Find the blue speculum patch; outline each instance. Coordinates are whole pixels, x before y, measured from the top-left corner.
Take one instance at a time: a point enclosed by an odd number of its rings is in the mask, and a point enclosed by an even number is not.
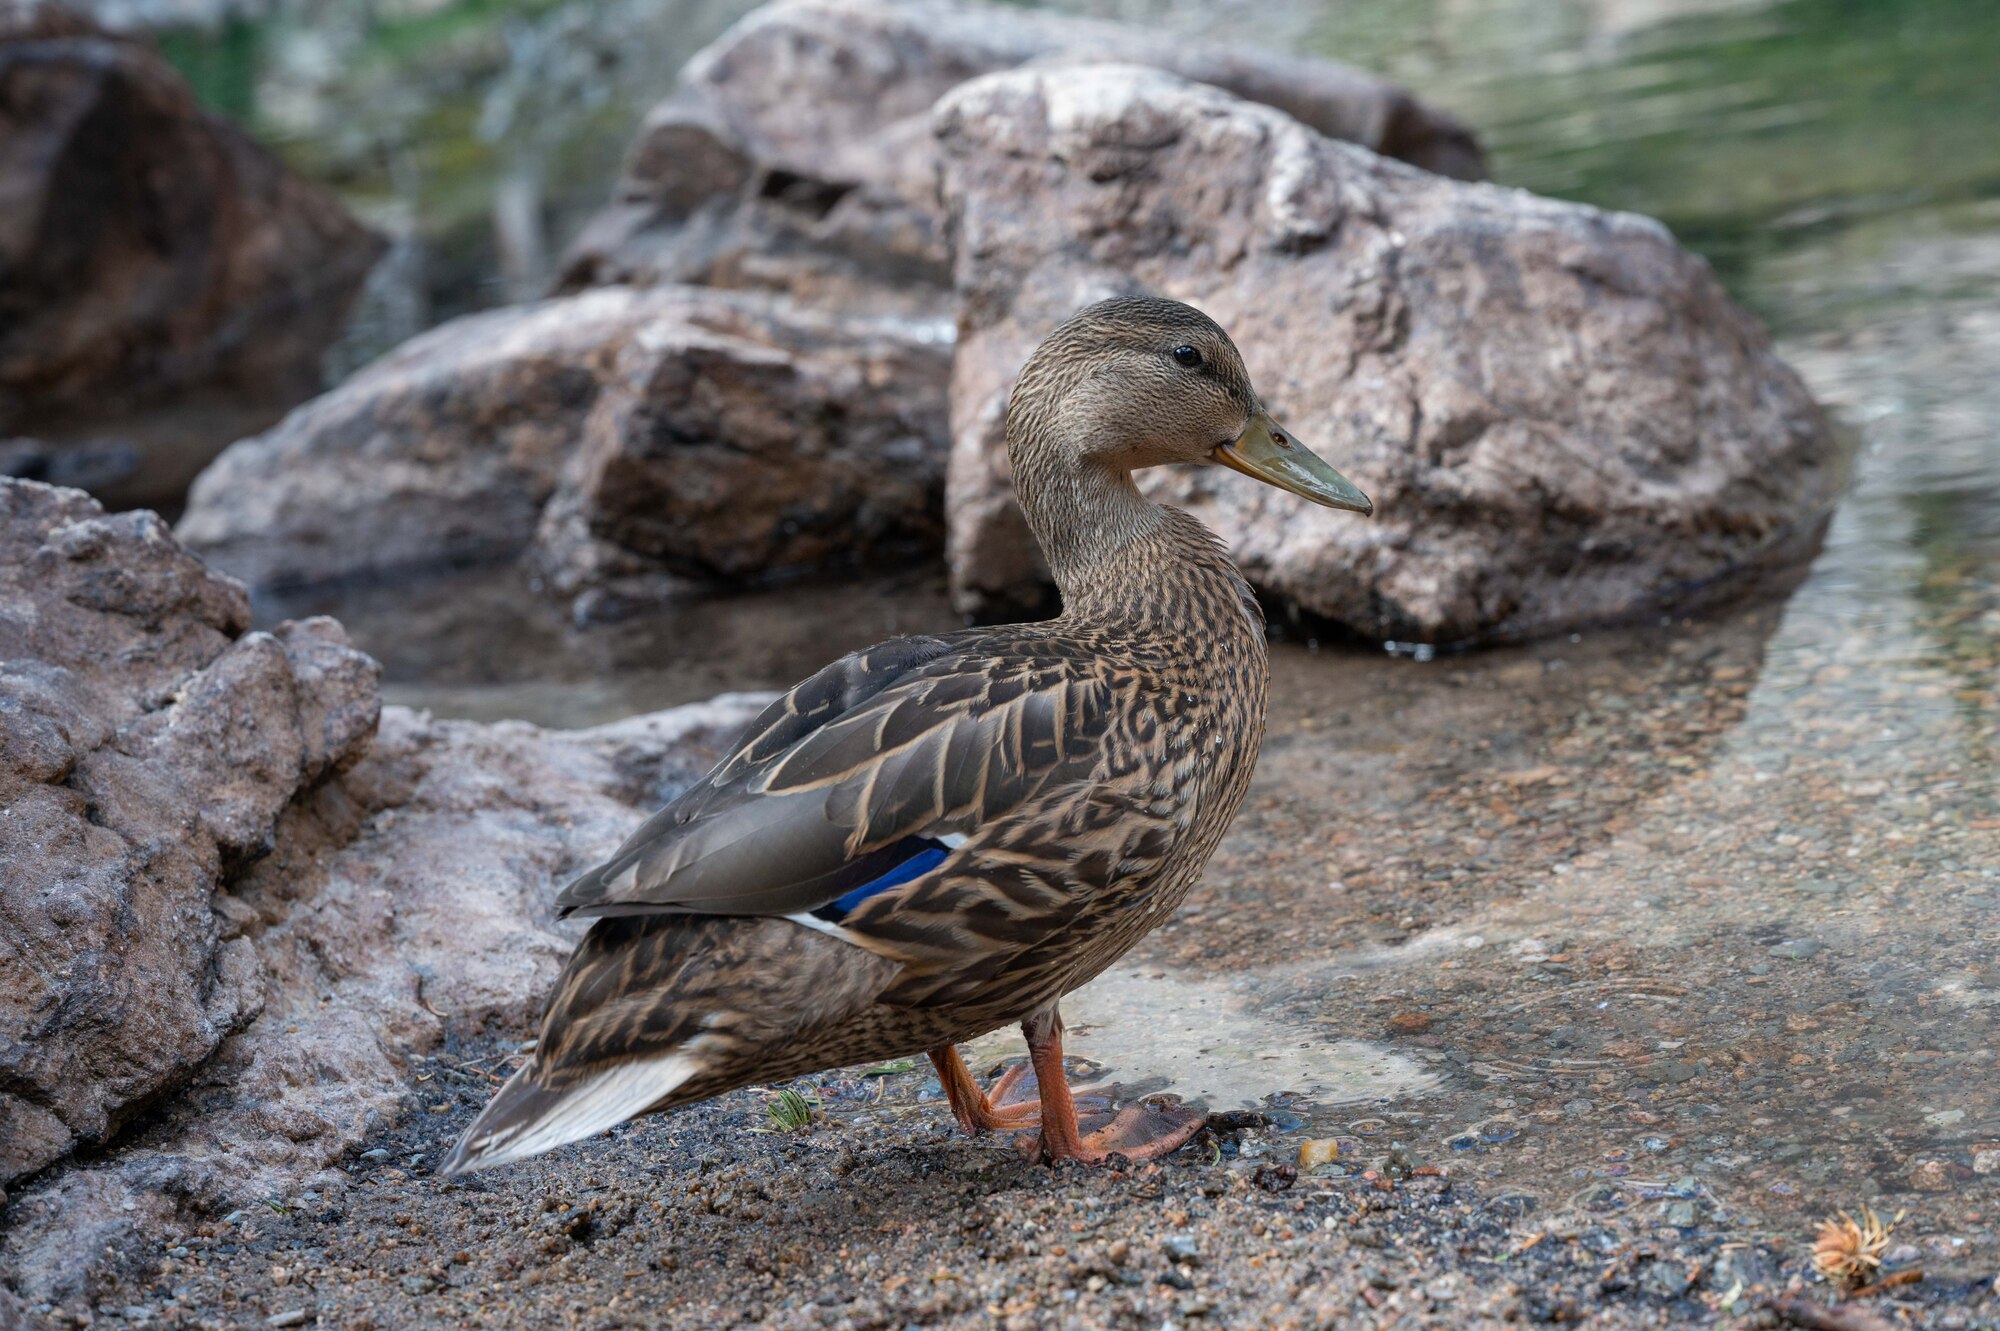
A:
[[[908,882],[935,868],[947,858],[950,850],[931,842],[923,849],[888,872],[848,892],[813,913],[822,916],[843,916],[869,897]]]

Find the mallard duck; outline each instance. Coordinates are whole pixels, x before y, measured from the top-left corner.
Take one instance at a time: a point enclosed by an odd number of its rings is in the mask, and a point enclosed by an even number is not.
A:
[[[442,1167],[448,1174],[523,1159],[645,1113],[840,1066],[928,1053],[959,1124],[978,1130],[1037,1128],[1042,1159],[1156,1158],[1180,1146],[1202,1126],[1200,1112],[1135,1104],[1081,1118],[1063,1072],[1060,1002],[1170,917],[1208,861],[1242,801],[1263,738],[1268,677],[1263,614],[1222,543],[1191,516],[1145,499],[1130,473],[1165,463],[1219,464],[1329,507],[1370,513],[1368,498],[1270,420],[1228,335],[1204,313],[1170,300],[1130,297],[1095,303],[1061,324],[1024,365],[1011,401],[1006,434],[1017,497],[1057,584],[1064,609],[1052,620],[896,639],[835,661],[770,704],[729,756],[558,896],[562,915],[597,917],[560,978],[532,1055],[470,1126]],[[988,1092],[968,1072],[956,1045],[1018,1021],[1031,1057]]]

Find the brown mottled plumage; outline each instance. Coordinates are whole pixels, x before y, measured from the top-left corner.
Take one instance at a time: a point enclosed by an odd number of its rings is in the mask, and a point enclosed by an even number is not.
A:
[[[1084,1136],[1060,1073],[1060,998],[1102,971],[1179,906],[1242,802],[1263,733],[1268,678],[1261,611],[1221,544],[1192,517],[1148,502],[1131,482],[1132,469],[1171,462],[1223,463],[1331,506],[1368,510],[1365,497],[1271,425],[1226,334],[1204,315],[1176,302],[1129,297],[1094,305],[1060,326],[1021,371],[1007,433],[1017,493],[1063,595],[1064,612],[1051,621],[898,639],[833,663],[771,704],[729,757],[558,898],[564,913],[600,916],[561,977],[532,1060],[495,1097],[445,1163],[448,1173],[520,1158],[643,1113],[836,1066],[929,1052],[967,1128],[1033,1124],[1030,1104],[992,1102],[967,1076],[954,1045],[1015,1021],[1023,1023],[1034,1059],[1045,1153],[1083,1158],[1164,1153],[1187,1139],[1200,1117],[1133,1107]]]

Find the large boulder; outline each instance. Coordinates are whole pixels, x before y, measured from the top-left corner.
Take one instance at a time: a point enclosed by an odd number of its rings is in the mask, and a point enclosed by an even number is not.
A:
[[[409,340],[261,435],[233,444],[195,481],[177,534],[215,564],[259,588],[296,586],[409,568],[507,557],[525,548],[586,419],[628,342],[661,311],[674,308],[672,297],[606,289],[576,299],[529,304],[459,318]]]
[[[939,548],[951,329],[943,321],[836,319],[764,293],[670,287],[608,288],[456,320],[409,342],[265,434],[232,446],[195,484],[179,534],[220,566],[264,588],[513,556],[540,539],[537,559],[564,592],[583,596],[685,578],[740,577],[870,555],[883,548]]]
[[[1483,176],[1481,151],[1465,126],[1381,79],[1336,63],[1187,41],[1160,32],[1012,8],[922,0],[786,0],[753,12],[688,64],[676,93],[650,113],[634,145],[616,199],[586,227],[566,256],[562,281],[568,290],[595,283],[677,281],[778,288],[844,309],[933,312],[949,308],[949,257],[936,195],[936,153],[926,121],[935,100],[971,77],[1019,66],[1108,59],[1150,64],[1286,110],[1319,130],[1451,175]]]
[[[953,592],[962,610],[989,615],[1040,598],[1046,574],[1010,494],[1003,431],[1007,394],[1020,363],[1056,322],[1093,298],[1142,289],[1196,303],[1231,331],[1273,413],[1372,495],[1373,520],[1328,513],[1217,468],[1145,474],[1148,493],[1191,510],[1227,537],[1251,580],[1272,595],[1371,638],[1456,643],[1547,633],[1737,586],[1742,571],[1794,568],[1814,549],[1839,483],[1834,444],[1823,416],[1753,318],[1730,301],[1708,267],[1653,221],[1426,173],[1323,135],[1278,110],[1148,68],[1109,66],[997,73],[960,88],[937,107],[961,307],[947,504]]]
[[[20,431],[67,439],[101,425],[115,433],[150,405],[200,391],[271,416],[318,389],[321,355],[341,330],[350,301],[384,245],[329,194],[298,179],[243,133],[201,107],[187,84],[157,53],[50,6],[27,3],[0,8],[0,312],[0,433]],[[187,421],[176,421],[175,456],[187,455]],[[144,475],[172,470],[167,458]]]
[[[452,1034],[528,1033],[580,929],[556,924],[551,903],[559,883],[610,851],[639,821],[709,767],[767,699],[736,694],[587,731],[550,732],[520,723],[439,722],[400,707],[384,707],[378,739],[352,768],[294,803],[277,822],[268,854],[230,877],[214,911],[226,947],[243,955],[250,984],[241,1002],[262,1016],[221,1044],[189,1090],[162,1103],[143,1133],[92,1160],[53,1171],[11,1203],[0,1260],[32,1302],[85,1300],[100,1277],[154,1259],[164,1238],[221,1211],[270,1199],[334,1206],[349,1177],[340,1167],[366,1139],[406,1113],[412,1063]]]
[[[624,348],[539,525],[536,558],[556,589],[590,602],[652,599],[682,580],[746,579],[774,571],[897,559],[941,550],[952,330],[946,321],[832,319],[775,301],[681,288],[681,314],[658,320]]]
[[[298,795],[353,761],[366,746],[377,719],[376,667],[328,619],[251,633],[245,588],[204,568],[149,511],[109,516],[88,495],[31,482],[0,479],[0,845],[0,915],[10,926],[0,937],[0,1186],[44,1166],[81,1145],[104,1142],[133,1112],[184,1082],[223,1040],[255,1018],[265,998],[254,950],[222,929],[210,904],[231,870],[270,850],[278,820]]]

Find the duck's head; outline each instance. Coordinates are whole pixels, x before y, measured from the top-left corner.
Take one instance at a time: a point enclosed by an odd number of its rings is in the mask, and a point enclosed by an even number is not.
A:
[[[1221,465],[1324,506],[1371,514],[1373,504],[1358,488],[1273,421],[1262,406],[1240,356],[1226,332],[1204,313],[1179,302],[1151,297],[1117,297],[1089,306],[1062,323],[1035,352],[1021,371],[1010,406],[1008,442],[1017,485],[1026,508],[1049,488],[1068,489],[1062,478],[1122,481],[1135,469],[1173,463]]]

